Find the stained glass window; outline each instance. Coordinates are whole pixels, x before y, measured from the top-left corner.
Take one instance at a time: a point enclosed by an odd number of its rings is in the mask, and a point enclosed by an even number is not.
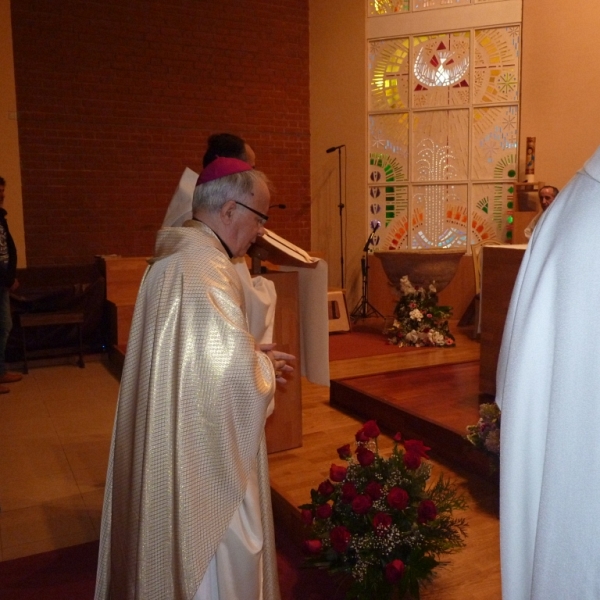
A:
[[[371,16],[391,14],[402,12],[407,12],[409,9],[409,0],[369,0],[369,13]]]
[[[412,87],[413,99],[413,106],[420,107],[454,105],[465,105],[469,103],[470,88],[469,77],[470,48],[469,31],[450,34],[413,37],[414,55],[413,73],[415,82]]]
[[[518,75],[520,36],[519,27],[506,27],[504,28],[483,29],[475,31],[474,62],[474,103],[485,103],[509,101],[513,102],[518,99],[519,84]]]
[[[511,237],[512,194],[517,171],[520,27],[511,26],[402,37],[369,42],[370,97],[369,102],[369,219],[377,218],[383,222],[374,249],[427,248],[446,248],[466,245],[488,239],[506,241]]]
[[[486,2],[496,2],[504,0],[369,0],[368,4],[370,16],[378,16],[413,11],[418,11],[431,9],[448,8]]]
[[[404,108],[408,107],[409,57],[408,38],[402,38],[388,42],[375,42],[370,44],[369,51],[369,69],[371,77],[370,111]]]
[[[459,5],[471,4],[471,0],[414,0],[414,5],[413,9],[416,11],[436,8],[440,8]]]

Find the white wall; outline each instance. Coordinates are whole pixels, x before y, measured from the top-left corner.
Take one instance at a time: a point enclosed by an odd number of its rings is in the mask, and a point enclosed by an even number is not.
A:
[[[365,29],[366,5],[363,0],[310,0],[310,6],[311,167],[312,221],[312,250],[322,255],[329,264],[329,287],[339,287],[341,283],[339,198],[338,185],[338,152],[326,153],[326,148],[346,144],[342,151],[343,187],[345,191],[343,215],[347,225],[347,240],[345,256],[345,286],[348,291],[348,304],[351,311],[360,296],[361,272],[360,262],[367,233],[366,212],[366,102],[365,83],[366,61]]]
[[[597,41],[600,18],[600,4],[595,0],[579,0],[573,3],[542,0],[525,0],[523,8],[523,43],[521,119],[521,150],[525,148],[526,136],[536,137],[536,179],[562,188],[600,144],[600,45]],[[521,172],[524,172],[524,150],[521,154]]]

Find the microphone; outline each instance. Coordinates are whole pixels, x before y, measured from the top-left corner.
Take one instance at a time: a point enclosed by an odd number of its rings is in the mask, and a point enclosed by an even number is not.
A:
[[[330,153],[340,149],[343,147],[345,147],[345,144],[342,144],[342,145],[331,147],[326,150],[326,153]]]
[[[375,233],[379,228],[381,226],[381,222],[377,220],[371,220],[370,225],[372,230],[363,249],[363,252],[368,252],[369,247],[373,242],[373,238],[374,240]]]
[[[287,208],[286,204],[281,203],[279,204],[273,204],[268,207],[270,208],[278,208],[283,209]]]

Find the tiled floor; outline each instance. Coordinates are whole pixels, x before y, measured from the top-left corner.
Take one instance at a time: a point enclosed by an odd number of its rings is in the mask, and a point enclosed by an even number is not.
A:
[[[32,366],[21,382],[10,384],[10,392],[0,397],[0,560],[7,560],[97,539],[98,535],[108,452],[119,383],[102,357],[86,357],[86,367],[82,369],[64,359],[57,365],[40,367]]]

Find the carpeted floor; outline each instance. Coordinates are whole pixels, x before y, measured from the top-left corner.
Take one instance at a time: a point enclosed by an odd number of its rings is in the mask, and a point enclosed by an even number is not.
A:
[[[0,563],[0,600],[93,600],[94,593],[98,547],[98,541],[63,549]],[[303,568],[303,552],[281,531],[277,531],[277,558],[282,600],[342,600],[344,596],[344,589],[324,571]]]
[[[357,327],[350,332],[342,333],[333,333],[329,335],[329,357],[330,361],[342,360],[376,356],[388,354],[396,354],[402,352],[418,350],[417,348],[405,347],[401,348],[397,346],[389,344],[386,337],[381,331],[367,328],[361,329]]]

